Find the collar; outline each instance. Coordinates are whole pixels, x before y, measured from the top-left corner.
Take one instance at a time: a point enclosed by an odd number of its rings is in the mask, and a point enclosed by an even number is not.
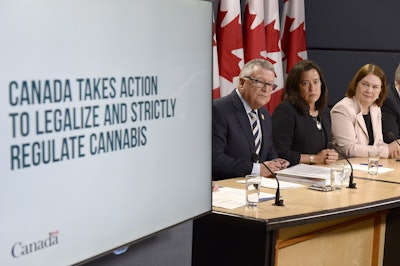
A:
[[[245,100],[242,96],[239,90],[236,87],[236,92],[238,95],[240,99],[241,100],[247,114],[253,110]],[[257,117],[258,115],[258,111],[256,108],[255,112],[256,110]]]

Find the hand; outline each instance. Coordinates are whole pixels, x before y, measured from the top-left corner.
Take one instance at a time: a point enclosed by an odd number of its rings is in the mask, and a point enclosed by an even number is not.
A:
[[[335,162],[339,159],[339,155],[338,154],[334,149],[325,149],[327,150],[322,150],[326,152],[326,156],[325,161],[326,164],[331,164]]]
[[[315,163],[321,163],[330,164],[338,160],[339,156],[337,152],[333,149],[325,149],[323,150],[322,150],[318,153],[315,156]]]
[[[290,164],[289,161],[286,160],[281,158],[276,158],[278,159],[274,159],[273,161],[281,163],[280,164],[280,170],[287,168]]]
[[[266,164],[272,172],[274,172],[283,169],[282,167],[284,167],[286,168],[288,164],[290,163],[283,159],[274,159],[276,160],[269,161],[265,161],[264,164]],[[261,176],[266,176],[264,177],[271,176],[271,174],[267,168],[261,164],[260,172]]]
[[[212,181],[212,190],[213,192],[218,191],[219,187],[217,183],[214,181]]]
[[[393,158],[397,158],[400,157],[400,145],[396,142],[398,141],[394,141],[389,144],[388,143],[389,151],[389,157]]]

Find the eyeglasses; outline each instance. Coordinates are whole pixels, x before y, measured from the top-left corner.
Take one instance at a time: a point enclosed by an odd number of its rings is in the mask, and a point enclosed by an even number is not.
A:
[[[257,88],[261,88],[262,89],[266,87],[271,90],[273,91],[274,90],[278,87],[276,86],[278,85],[267,82],[264,82],[254,78],[247,76],[246,76],[243,78],[250,80]]]
[[[361,86],[365,89],[369,89],[371,86],[373,90],[380,90],[381,88],[381,86],[379,85],[372,85],[365,81],[359,81],[361,82]]]
[[[312,86],[317,86],[321,85],[321,80],[319,79],[315,79],[317,80],[310,81],[306,80],[302,81],[300,81],[300,86],[305,87],[310,87],[310,84],[314,85]]]

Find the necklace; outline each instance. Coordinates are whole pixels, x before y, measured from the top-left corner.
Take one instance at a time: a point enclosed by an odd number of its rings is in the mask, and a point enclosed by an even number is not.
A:
[[[316,124],[316,126],[318,130],[322,130],[322,125],[320,121],[318,119],[318,115],[317,117],[313,117],[312,115],[312,117]]]

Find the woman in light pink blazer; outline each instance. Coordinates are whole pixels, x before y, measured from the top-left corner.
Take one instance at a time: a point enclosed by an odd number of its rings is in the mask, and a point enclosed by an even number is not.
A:
[[[372,146],[379,146],[381,151],[381,157],[385,158],[392,157],[396,157],[400,155],[400,146],[394,141],[389,144],[384,143],[382,134],[381,113],[380,105],[381,106],[386,97],[386,77],[383,71],[379,66],[372,64],[367,64],[360,68],[351,81],[349,85],[344,99],[335,104],[331,111],[332,132],[335,145],[349,157],[368,157],[368,149]]]

